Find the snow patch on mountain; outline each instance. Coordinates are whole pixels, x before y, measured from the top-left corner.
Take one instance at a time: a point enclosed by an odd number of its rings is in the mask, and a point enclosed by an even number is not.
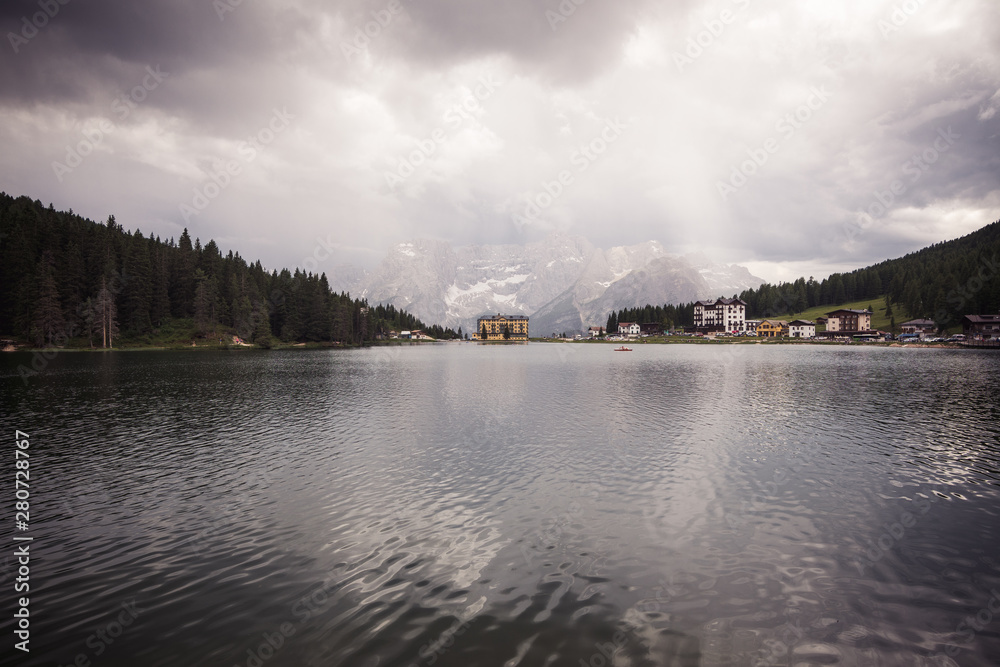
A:
[[[742,266],[719,264],[700,254],[672,255],[657,241],[602,250],[581,237],[554,234],[539,242],[523,245],[466,246],[454,248],[445,242],[417,239],[394,246],[374,271],[362,272],[353,266],[333,271],[329,281],[334,290],[359,294],[373,303],[389,303],[407,309],[424,321],[474,332],[477,317],[496,312],[530,316],[531,335],[546,335],[554,331],[579,332],[593,325],[603,325],[610,310],[641,305],[688,302],[697,299],[731,295],[764,283]]]

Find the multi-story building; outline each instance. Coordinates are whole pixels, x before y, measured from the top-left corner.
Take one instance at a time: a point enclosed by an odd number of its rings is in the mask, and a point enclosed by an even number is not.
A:
[[[756,333],[758,325],[761,325],[762,320],[750,319],[746,319],[744,325],[744,331],[747,333]]]
[[[746,310],[747,304],[738,298],[720,298],[713,301],[697,301],[694,305],[694,325],[696,330],[701,332],[718,331],[736,332],[745,330]]]
[[[528,341],[528,317],[517,315],[498,315],[479,318],[477,325],[477,338],[481,340],[497,341],[502,340],[511,340]]]
[[[788,326],[790,338],[816,338],[816,327],[815,323],[809,320],[800,320],[791,321]]]
[[[826,331],[839,333],[850,334],[871,331],[871,318],[872,312],[868,310],[841,309],[827,313]]]
[[[990,314],[986,315],[967,315],[962,318],[963,331],[966,336],[985,339],[1000,339],[1000,314]]]

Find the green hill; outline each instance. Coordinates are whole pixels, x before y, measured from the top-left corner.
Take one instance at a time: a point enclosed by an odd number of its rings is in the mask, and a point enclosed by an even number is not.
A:
[[[874,299],[849,302],[835,305],[827,305],[817,306],[798,312],[779,315],[775,318],[790,321],[800,319],[814,321],[830,312],[840,309],[872,309],[872,329],[899,333],[902,323],[914,318],[909,315],[902,306],[893,306],[888,315],[884,294]],[[956,326],[950,328],[958,332],[961,328]],[[819,326],[817,331],[823,331],[825,327]]]
[[[841,307],[874,307],[876,311],[873,326],[886,329],[890,321],[884,316],[885,296],[889,297],[897,324],[913,318],[931,318],[942,328],[955,329],[964,314],[1000,313],[1000,220],[959,239],[936,244],[900,258],[888,260],[847,273],[837,273],[821,281],[801,278],[791,283],[765,284],[755,290],[745,290],[739,297],[748,303],[748,317],[760,319],[771,317],[812,319],[810,313],[823,314]]]

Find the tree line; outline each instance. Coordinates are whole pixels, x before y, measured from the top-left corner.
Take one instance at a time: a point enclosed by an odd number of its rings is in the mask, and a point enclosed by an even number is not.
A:
[[[436,325],[427,327],[416,317],[391,305],[369,305],[366,300],[331,291],[325,275],[287,269],[267,271],[259,261],[248,262],[231,250],[224,256],[213,239],[203,246],[197,237],[193,242],[186,228],[176,241],[124,230],[112,214],[103,225],[32,199],[0,194],[0,333],[41,345],[62,345],[70,340],[87,341],[92,346],[112,347],[119,338],[141,343],[165,327],[178,324],[191,326],[195,336],[210,339],[233,334],[267,348],[275,342],[335,342],[360,345],[385,335],[391,330],[419,329],[436,338],[458,338],[460,334]]]
[[[610,312],[606,323],[605,330],[608,334],[616,333],[620,322],[632,322],[640,324],[660,324],[666,332],[677,327],[693,326],[694,318],[694,302],[676,305],[668,304],[654,306],[649,304],[641,307],[626,308]]]
[[[814,307],[885,297],[887,306],[900,306],[910,317],[932,319],[942,329],[959,323],[965,314],[1000,313],[1000,220],[959,239],[938,243],[896,259],[892,259],[847,273],[834,273],[822,281],[800,278],[791,283],[765,284],[756,289],[745,290],[738,297],[747,303],[747,317],[760,318],[799,312]]]

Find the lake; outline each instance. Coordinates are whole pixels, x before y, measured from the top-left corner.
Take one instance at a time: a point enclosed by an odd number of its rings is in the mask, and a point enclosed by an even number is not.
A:
[[[615,353],[609,345],[560,344],[484,345],[463,343],[328,351],[60,353],[25,383],[16,371],[31,355],[0,354],[3,423],[8,433],[7,508],[13,507],[14,430],[30,434],[31,513],[30,534],[30,657],[12,649],[17,563],[11,538],[0,566],[5,608],[3,665],[437,666],[850,665],[997,665],[1000,654],[1000,353],[987,351],[805,345],[637,345],[632,353]]]

